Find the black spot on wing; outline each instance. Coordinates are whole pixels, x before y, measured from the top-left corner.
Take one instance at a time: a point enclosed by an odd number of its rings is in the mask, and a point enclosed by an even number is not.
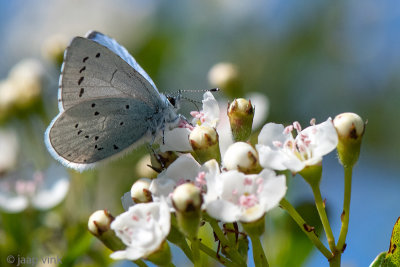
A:
[[[78,80],[78,85],[79,85],[83,82],[84,78],[83,76],[79,78],[81,79]]]

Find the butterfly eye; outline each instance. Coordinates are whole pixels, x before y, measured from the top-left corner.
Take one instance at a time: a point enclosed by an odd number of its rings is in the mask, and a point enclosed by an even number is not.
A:
[[[169,96],[167,97],[168,101],[172,104],[171,105],[175,107],[176,103],[176,99],[173,97]]]

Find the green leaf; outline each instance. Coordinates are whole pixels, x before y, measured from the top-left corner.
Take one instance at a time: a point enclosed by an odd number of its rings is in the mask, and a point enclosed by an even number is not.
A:
[[[396,222],[393,229],[391,238],[390,242],[390,246],[388,252],[383,252],[378,255],[371,264],[370,267],[391,267],[400,266],[400,247],[399,249],[400,241],[400,217],[399,217]]]
[[[387,253],[388,252],[381,252],[374,260],[371,264],[370,267],[381,267],[385,258],[385,257]]]
[[[399,248],[400,242],[400,217],[399,217],[396,222],[393,229],[391,238],[390,243],[389,251],[387,253],[383,263],[382,266],[392,266],[389,264],[393,264],[393,266],[400,266],[400,246]]]

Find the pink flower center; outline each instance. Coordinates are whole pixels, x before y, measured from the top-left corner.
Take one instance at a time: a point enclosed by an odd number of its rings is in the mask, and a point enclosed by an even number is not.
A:
[[[311,137],[307,134],[303,132],[300,123],[296,121],[291,125],[287,126],[284,130],[283,134],[289,134],[295,130],[297,131],[297,135],[295,139],[290,139],[286,141],[283,145],[277,141],[273,142],[273,145],[278,148],[282,148],[294,154],[302,161],[308,160],[308,159],[312,158],[312,144]],[[311,133],[314,134],[318,131],[315,125],[315,119],[310,121],[312,129],[311,128]]]
[[[202,123],[204,123],[206,120],[204,112],[202,111],[198,112],[200,111],[193,111],[189,113],[191,114],[190,115],[195,118],[199,120]]]
[[[183,120],[183,119],[179,121],[178,126],[180,128],[186,128],[190,130],[193,130],[194,128],[192,125],[185,120]]]
[[[239,197],[239,205],[247,209],[250,208],[259,203],[258,198],[256,195],[252,194],[248,195],[246,194]]]
[[[206,178],[206,173],[204,172],[199,172],[196,178],[195,177],[196,186],[201,187],[206,185],[206,181],[205,176]]]

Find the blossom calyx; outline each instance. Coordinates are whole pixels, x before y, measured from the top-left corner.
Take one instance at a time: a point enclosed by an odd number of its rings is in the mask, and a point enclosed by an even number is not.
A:
[[[254,115],[254,108],[252,105],[250,100],[242,99],[244,98],[234,99],[234,101],[228,105],[227,115],[228,115],[233,137],[235,141],[247,141],[251,134],[252,126]]]
[[[200,162],[203,163],[211,159],[215,159],[220,163],[220,154],[219,145],[218,134],[214,128],[206,125],[201,125],[196,127],[195,127],[189,136],[189,141],[192,147]]]
[[[131,188],[131,194],[132,200],[136,203],[144,203],[151,202],[152,200],[152,196],[150,190],[149,191],[151,180],[147,178],[141,178],[134,183]]]
[[[262,170],[259,163],[259,159],[257,151],[249,144],[244,142],[236,142],[228,147],[227,151],[225,153],[223,161],[224,163],[224,167],[229,170],[237,170],[246,174],[253,174],[258,173]]]
[[[98,210],[93,213],[89,218],[88,223],[88,230],[101,241],[110,249],[114,251],[115,250],[122,249],[125,247],[121,240],[116,236],[114,231],[111,230],[110,226],[114,218],[107,210]]]
[[[365,124],[361,117],[354,113],[347,112],[337,115],[333,121],[334,126],[338,134],[339,141],[337,147],[338,154],[340,162],[346,167],[352,167],[357,161],[359,156],[362,138],[365,131]]]
[[[180,231],[186,236],[190,238],[196,238],[197,234],[200,225],[201,213],[201,207],[203,200],[200,189],[191,183],[186,183],[177,187],[174,191],[172,195],[172,201],[173,205],[176,210],[177,221],[179,226]]]

